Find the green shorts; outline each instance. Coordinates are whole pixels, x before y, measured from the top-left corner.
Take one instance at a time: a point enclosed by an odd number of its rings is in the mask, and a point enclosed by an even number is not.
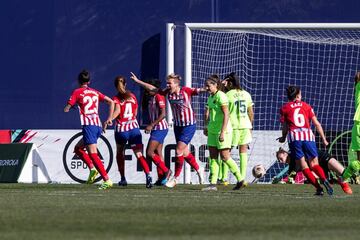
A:
[[[360,122],[355,122],[352,128],[351,141],[351,149],[354,151],[360,151]]]
[[[222,142],[219,141],[219,138],[220,134],[218,134],[208,133],[208,139],[207,143],[209,147],[215,147],[220,150],[221,149],[230,149],[231,147],[232,134],[231,132],[229,133],[225,133],[224,137],[224,141]]]
[[[252,136],[251,131],[250,129],[233,129],[232,140],[232,146],[236,146],[249,144],[252,140]]]

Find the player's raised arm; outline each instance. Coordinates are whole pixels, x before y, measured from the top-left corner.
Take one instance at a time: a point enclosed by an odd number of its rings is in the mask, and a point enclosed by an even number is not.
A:
[[[158,90],[159,89],[154,86],[139,79],[138,78],[133,72],[129,72],[131,73],[131,77],[130,77],[133,81],[137,83],[148,91],[151,92],[157,92]]]

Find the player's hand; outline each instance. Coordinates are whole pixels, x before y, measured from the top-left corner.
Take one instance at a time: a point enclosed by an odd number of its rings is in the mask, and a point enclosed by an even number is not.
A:
[[[219,141],[222,142],[224,141],[224,134],[225,133],[221,132],[219,137]]]
[[[102,126],[103,124],[103,133],[105,133],[108,126],[112,126],[112,120],[110,119],[108,119],[104,122],[103,122]]]
[[[286,141],[286,137],[283,136],[276,139],[277,140],[281,143],[284,143]]]
[[[204,135],[207,136],[208,136],[208,130],[209,129],[205,128],[203,130]]]
[[[68,104],[68,106],[67,104],[64,108],[64,112],[67,112],[65,113],[69,112],[72,106]]]
[[[149,134],[153,128],[154,127],[150,124],[151,125],[146,126],[145,131],[146,134]]]
[[[131,74],[130,78],[136,82],[139,81],[139,80],[136,75],[132,72],[130,72]]]
[[[326,147],[330,144],[329,143],[325,138],[323,141],[324,146]]]

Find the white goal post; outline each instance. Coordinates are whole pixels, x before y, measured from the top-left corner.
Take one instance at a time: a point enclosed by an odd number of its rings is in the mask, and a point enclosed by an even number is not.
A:
[[[260,162],[268,169],[273,168],[275,164],[275,152],[279,145],[275,140],[280,133],[279,109],[286,100],[284,89],[289,85],[299,85],[303,91],[303,99],[312,105],[326,132],[329,142],[333,141],[341,133],[347,131],[351,128],[354,110],[353,95],[353,77],[356,71],[360,70],[360,23],[185,23],[184,75],[185,85],[192,87],[202,87],[207,76],[215,73],[222,77],[231,72],[235,72],[240,76],[242,87],[252,95],[255,106],[254,140],[249,150],[248,178],[250,174],[252,166]],[[199,131],[203,126],[203,113],[207,95],[193,98],[193,105],[197,118]],[[346,139],[341,140],[341,147],[334,145],[332,153],[345,165],[347,164],[347,154],[349,139],[349,134]],[[186,169],[185,182],[189,182],[190,170]],[[260,181],[267,182],[272,175]]]

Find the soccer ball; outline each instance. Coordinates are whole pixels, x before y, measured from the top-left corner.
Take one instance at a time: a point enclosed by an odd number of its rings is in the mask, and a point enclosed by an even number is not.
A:
[[[266,173],[266,171],[263,165],[261,164],[257,164],[259,165],[254,166],[252,170],[252,174],[255,178],[259,178],[263,177]]]

